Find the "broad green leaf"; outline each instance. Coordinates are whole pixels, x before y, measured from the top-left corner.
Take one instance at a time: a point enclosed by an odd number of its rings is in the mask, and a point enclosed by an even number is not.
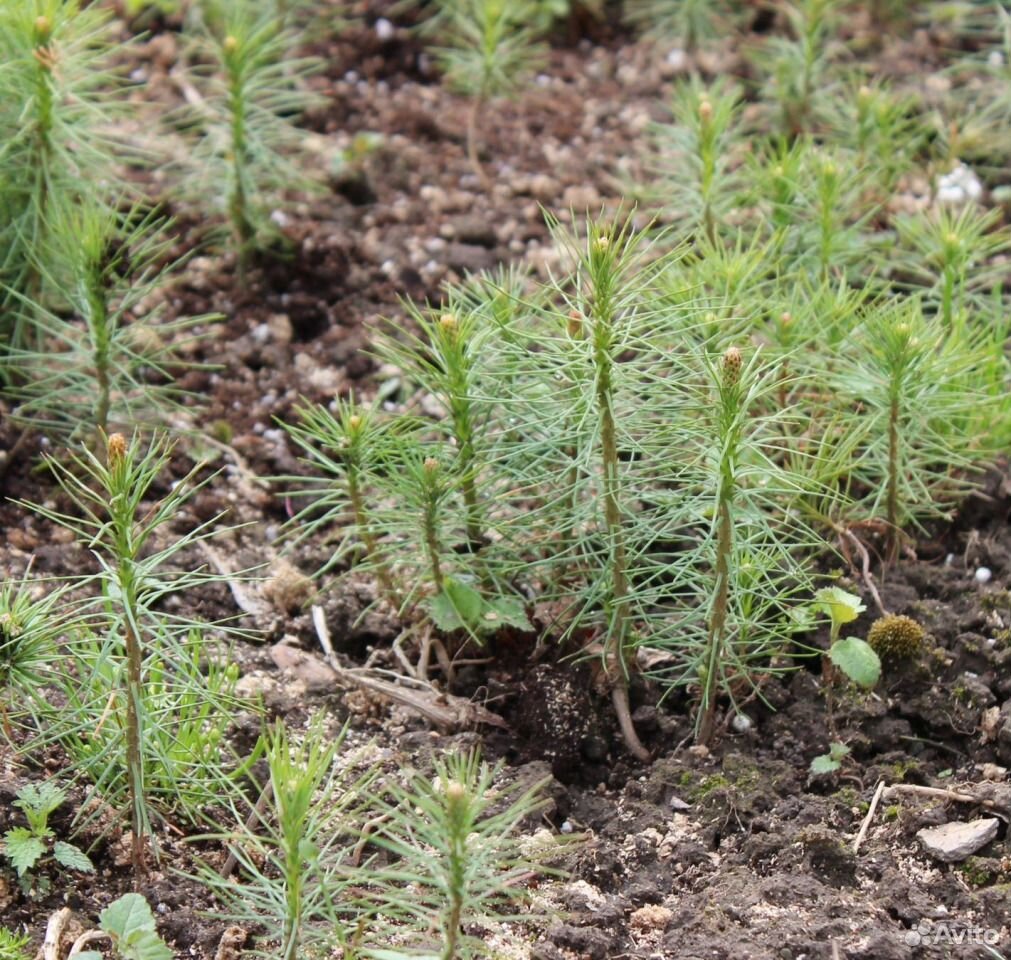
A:
[[[830,617],[834,624],[840,625],[851,622],[867,609],[858,596],[847,592],[837,587],[822,588],[816,593],[814,606],[820,609]]]
[[[447,578],[444,583],[443,591],[448,597],[464,623],[472,626],[477,624],[481,615],[483,604],[482,596],[478,591],[466,584]]]
[[[155,918],[145,898],[137,893],[128,893],[119,898],[102,911],[99,918],[101,929],[121,940],[127,940],[131,935],[141,931],[156,929]]]
[[[835,759],[829,754],[824,754],[816,757],[810,762],[810,770],[812,774],[819,775],[831,773],[837,771],[841,765],[839,760]]]
[[[879,680],[881,672],[880,660],[877,654],[864,640],[854,637],[848,637],[833,644],[829,651],[829,658],[847,677],[859,686],[866,689],[872,689]]]
[[[125,960],[174,960],[174,953],[153,930],[136,931],[125,941],[120,941],[118,945],[119,955]]]
[[[32,834],[29,829],[22,827],[16,827],[8,831],[4,836],[6,855],[16,870],[20,878],[34,867],[47,850],[45,842]]]
[[[522,630],[528,631],[533,629],[527,616],[524,603],[517,597],[498,597],[485,603],[482,618],[481,629],[486,632],[491,632],[502,626],[509,626]]]
[[[54,858],[61,864],[69,868],[83,872],[94,872],[94,867],[89,857],[82,851],[74,845],[62,841],[58,841],[54,844],[53,851]]]
[[[845,744],[837,741],[830,743],[829,752],[829,756],[836,761],[840,761],[850,754],[850,748]]]
[[[445,593],[441,593],[429,598],[426,605],[430,616],[436,628],[444,632],[451,632],[455,630],[462,629],[463,625],[456,610]]]
[[[440,630],[448,632],[459,629],[467,629],[474,630],[481,625],[481,615],[484,604],[480,593],[466,584],[447,578],[440,593],[431,598],[428,605],[430,614],[434,623]]]

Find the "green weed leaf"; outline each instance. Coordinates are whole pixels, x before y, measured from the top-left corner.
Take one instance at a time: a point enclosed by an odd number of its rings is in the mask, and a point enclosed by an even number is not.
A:
[[[123,960],[174,960],[174,954],[154,930],[144,930],[135,933],[130,937],[128,942],[120,941],[119,946],[119,952]]]
[[[827,614],[835,625],[841,625],[855,620],[866,608],[859,596],[847,592],[837,587],[822,588],[816,593],[814,606]]]
[[[471,587],[447,577],[440,592],[429,601],[429,612],[437,628],[447,632],[459,629],[475,630],[481,626],[481,615],[484,604],[480,593]]]
[[[828,753],[815,757],[810,764],[810,772],[815,775],[822,775],[832,773],[839,769],[842,761],[850,752],[850,748],[841,742],[833,742],[830,746]]]
[[[53,846],[53,855],[57,862],[66,867],[83,872],[94,872],[94,867],[89,857],[82,851],[74,845],[58,840]]]
[[[173,960],[172,952],[157,934],[153,913],[144,897],[136,893],[129,893],[120,898],[100,913],[100,927],[113,937],[119,954],[125,960]]]
[[[496,629],[501,626],[509,626],[522,630],[528,631],[533,629],[525,610],[525,606],[521,600],[515,597],[498,597],[486,603],[483,618],[482,629],[489,631]]]
[[[880,679],[881,665],[878,655],[864,640],[854,637],[848,637],[833,644],[829,651],[829,658],[847,677],[863,689],[872,689]]]
[[[21,878],[33,868],[42,856],[46,853],[47,847],[43,840],[35,836],[28,828],[16,827],[8,831],[4,836],[6,854]]]

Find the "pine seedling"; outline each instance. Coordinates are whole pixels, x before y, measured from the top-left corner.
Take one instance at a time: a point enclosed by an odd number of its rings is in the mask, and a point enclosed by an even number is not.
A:
[[[779,137],[753,155],[748,164],[745,179],[753,186],[744,195],[745,201],[755,205],[759,216],[769,227],[774,234],[786,230],[797,223],[801,209],[802,184],[805,178],[804,173],[811,147],[810,141],[805,137],[795,138]]]
[[[151,833],[151,812],[147,778],[146,727],[153,719],[145,714],[145,654],[152,644],[184,640],[196,624],[188,618],[167,615],[159,610],[160,601],[168,594],[221,578],[202,570],[173,569],[173,563],[182,551],[209,537],[209,522],[175,538],[162,539],[166,527],[177,518],[183,504],[203,484],[194,482],[201,465],[153,506],[148,501],[168,462],[170,450],[164,438],[156,437],[145,446],[138,437],[128,443],[121,434],[109,436],[102,457],[88,450],[65,465],[49,460],[59,484],[80,511],[74,515],[36,504],[24,505],[75,534],[99,560],[99,572],[78,578],[80,586],[97,585],[101,594],[85,602],[79,615],[96,634],[107,637],[121,670],[122,686],[115,706],[120,712],[121,748],[118,755],[126,772],[128,800],[132,830],[131,861],[138,876],[146,870],[146,854]]]
[[[237,666],[222,663],[200,631],[192,630],[184,643],[155,629],[151,632],[143,665],[142,726],[145,791],[155,811],[196,824],[205,823],[210,809],[216,806],[225,792],[232,790],[257,758],[257,751],[243,761],[233,755],[226,737],[238,709],[250,709],[236,696]],[[129,793],[128,771],[123,762],[124,714],[112,708],[122,700],[125,667],[117,651],[115,638],[99,638],[88,634],[75,640],[68,650],[74,674],[62,683],[67,700],[67,720],[58,724],[58,739],[77,772],[92,783],[96,793],[113,802]]]
[[[853,157],[852,163],[856,170],[867,171],[867,179],[873,182],[876,192],[875,201],[886,204],[898,185],[899,179],[913,167],[915,158],[926,141],[927,131],[923,120],[918,113],[918,103],[914,97],[897,93],[880,83],[856,78],[837,96],[837,107],[831,112],[836,119],[831,141]]]
[[[212,73],[206,78],[206,108],[191,118],[200,135],[194,149],[193,178],[199,196],[227,220],[240,275],[248,268],[253,255],[277,236],[277,228],[270,215],[271,207],[286,190],[310,190],[315,183],[298,162],[304,137],[292,121],[320,101],[305,88],[305,80],[319,67],[315,60],[287,56],[294,41],[273,13],[241,0],[224,0],[214,7],[195,43],[197,56],[210,60]],[[208,197],[205,190],[213,185],[215,193]]]
[[[999,210],[984,211],[970,203],[957,210],[946,207],[911,216],[898,218],[895,225],[902,244],[909,252],[899,256],[898,263],[917,285],[925,289],[925,302],[935,306],[946,328],[954,334],[964,329],[971,308],[978,305],[1001,281],[1000,269],[990,262],[994,256],[1008,249],[1010,240],[1006,231],[997,229]]]
[[[788,411],[769,411],[762,398],[777,394],[781,376],[775,366],[764,366],[756,355],[746,364],[740,350],[732,345],[711,368],[706,384],[699,385],[696,399],[703,423],[681,441],[695,454],[681,479],[681,499],[691,501],[679,509],[686,538],[700,515],[710,519],[708,529],[698,534],[678,591],[684,607],[654,644],[671,648],[680,657],[676,672],[661,678],[674,685],[698,686],[700,692],[695,741],[707,745],[714,735],[718,700],[759,692],[760,679],[780,669],[776,663],[798,627],[792,612],[796,595],[810,590],[810,576],[795,557],[807,531],[792,517],[790,506],[804,489],[805,478],[790,475],[779,465],[787,446],[783,427]],[[704,623],[697,622],[700,611],[704,611]]]
[[[393,576],[380,544],[380,535],[370,504],[375,484],[386,463],[388,452],[396,443],[396,435],[408,421],[381,417],[375,406],[365,407],[358,404],[351,398],[334,400],[333,412],[319,405],[303,403],[294,408],[301,423],[282,425],[307,457],[307,462],[322,470],[324,476],[306,481],[308,486],[288,490],[286,496],[312,499],[293,519],[294,541],[300,542],[322,528],[337,524],[348,529],[331,558],[316,574],[322,574],[348,559],[366,563],[373,568],[384,597],[399,608]]]
[[[465,932],[473,925],[497,921],[537,919],[528,910],[517,916],[514,908],[528,898],[523,881],[548,872],[542,861],[555,845],[551,843],[538,858],[526,852],[516,829],[544,805],[542,781],[521,792],[516,787],[496,788],[501,767],[491,768],[475,752],[456,754],[437,762],[434,779],[416,775],[408,786],[393,788],[393,804],[387,808],[377,841],[398,859],[390,868],[377,872],[381,883],[377,911],[394,917],[397,925],[392,928],[399,940],[408,935],[411,948],[439,960],[459,960],[484,954],[483,942]],[[411,934],[401,931],[406,924]]]
[[[488,186],[489,182],[480,160],[478,142],[480,117],[490,100],[514,94],[544,60],[544,50],[532,25],[534,8],[528,0],[441,0],[439,15],[432,21],[431,28],[438,29],[439,44],[433,52],[451,87],[472,99],[467,116],[466,150],[469,162],[482,185]]]
[[[522,333],[489,371],[484,396],[497,402],[510,427],[495,434],[493,461],[517,507],[514,519],[502,524],[505,545],[519,545],[512,557],[503,549],[495,551],[495,568],[503,579],[528,583],[562,620],[561,641],[580,638],[585,652],[598,660],[603,686],[611,696],[626,745],[640,760],[648,757],[630,721],[629,684],[636,671],[636,648],[662,616],[656,566],[648,555],[676,523],[673,517],[639,509],[641,500],[679,471],[671,464],[672,449],[656,438],[658,424],[676,422],[681,407],[672,380],[670,353],[683,349],[696,315],[689,307],[673,307],[659,296],[660,278],[682,252],[659,253],[627,219],[608,226],[589,220],[584,236],[570,235],[549,219],[557,241],[573,266],[550,284],[551,305],[534,311]]]
[[[444,309],[424,310],[407,303],[409,318],[419,334],[386,331],[378,342],[378,352],[381,358],[396,365],[423,390],[434,397],[443,409],[447,437],[458,450],[454,471],[458,478],[465,506],[467,535],[473,549],[478,549],[485,537],[483,508],[479,500],[479,486],[485,466],[485,432],[490,414],[489,405],[478,400],[478,385],[485,365],[482,360],[491,333],[480,311],[469,309],[452,290]]]
[[[0,960],[31,960],[32,955],[28,949],[31,942],[31,936],[27,934],[18,934],[5,927],[0,927]]]
[[[0,688],[7,703],[0,705],[0,719],[7,734],[11,733],[9,708],[18,702],[38,703],[44,700],[44,689],[51,678],[50,668],[55,659],[56,641],[62,626],[56,611],[62,601],[62,590],[52,590],[38,597],[30,582],[6,580],[0,588]],[[20,714],[22,708],[13,711]]]
[[[357,771],[355,758],[342,756],[346,727],[334,738],[322,713],[316,715],[298,741],[280,719],[265,733],[265,759],[270,779],[260,794],[263,801],[247,810],[229,800],[234,820],[232,828],[210,838],[222,840],[236,864],[237,878],[226,877],[208,863],[201,869],[199,878],[225,906],[218,916],[231,922],[262,926],[272,947],[256,954],[290,960],[327,955],[333,946],[352,951],[341,956],[356,956],[365,924],[358,921],[367,915],[358,890],[375,877],[371,867],[358,865],[367,803],[376,772],[371,768]]]
[[[690,55],[696,53],[703,44],[714,40],[731,32],[732,25],[730,5],[722,0],[626,0],[625,17],[627,21],[645,32],[647,36],[657,40],[679,42]]]
[[[649,189],[650,198],[662,204],[664,217],[676,222],[686,236],[701,232],[712,244],[741,188],[740,173],[732,151],[739,125],[740,92],[735,88],[721,81],[707,88],[694,78],[676,89],[673,106],[674,122],[655,126],[652,131],[652,165],[659,177]]]
[[[590,592],[584,600],[599,605],[603,612],[601,662],[626,746],[640,760],[649,758],[632,725],[629,698],[629,679],[635,671],[637,601],[633,598],[632,572],[644,547],[635,512],[636,482],[623,456],[648,457],[654,451],[640,450],[642,423],[628,412],[628,402],[637,403],[639,414],[647,420],[656,413],[650,401],[655,393],[654,370],[637,370],[621,361],[628,350],[649,349],[649,336],[658,336],[659,317],[650,315],[643,293],[672,262],[665,257],[645,266],[644,233],[634,233],[630,219],[609,228],[590,220],[584,241],[559,235],[559,239],[578,258],[575,273],[565,284],[570,313],[565,344],[563,375],[582,399],[562,424],[571,434],[579,469],[568,474],[575,486],[563,496],[579,508],[593,489],[599,507],[592,509],[592,523],[602,544],[585,558],[597,568],[590,573]],[[590,547],[590,536],[576,534],[576,554]],[[669,418],[675,405],[667,395],[665,415]],[[646,468],[662,470],[661,459]],[[586,607],[576,621],[585,619]]]
[[[586,242],[586,252],[582,262],[585,276],[579,307],[586,318],[593,368],[593,413],[597,421],[596,431],[599,447],[606,577],[610,582],[606,606],[607,619],[603,653],[604,668],[612,688],[612,695],[626,745],[640,759],[647,759],[649,754],[639,741],[631,720],[628,693],[628,682],[634,661],[632,612],[629,605],[628,554],[624,516],[628,509],[622,483],[616,421],[616,395],[615,368],[622,343],[622,324],[629,322],[622,315],[625,276],[634,257],[637,242],[626,227],[612,232],[591,223]]]
[[[853,348],[842,356],[831,382],[833,395],[850,410],[847,430],[858,438],[859,453],[845,469],[851,473],[846,479],[868,517],[886,521],[887,556],[896,559],[904,528],[929,518],[946,515],[958,493],[966,489],[969,474],[992,457],[995,432],[988,422],[995,411],[980,414],[981,395],[976,375],[980,362],[979,336],[951,335],[940,317],[925,318],[915,300],[900,307],[886,307],[871,311],[853,335]]]
[[[0,305],[9,306],[14,295],[36,304],[43,298],[43,276],[50,268],[47,258],[54,206],[83,200],[101,203],[119,148],[113,134],[115,118],[123,105],[114,95],[124,82],[113,66],[113,54],[119,49],[110,12],[96,5],[83,6],[78,0],[21,0],[0,6]],[[0,328],[3,337],[15,348],[38,342],[22,313],[16,313],[17,323]]]
[[[789,137],[813,130],[818,116],[816,97],[829,93],[828,73],[831,61],[830,41],[834,31],[840,0],[798,0],[794,3],[784,2],[780,5],[788,20],[791,37],[775,36],[753,51],[752,58],[762,74],[769,78],[779,111],[781,131]]]
[[[738,230],[733,240],[717,237],[713,242],[701,236],[674,268],[664,272],[659,279],[660,294],[669,305],[698,319],[689,335],[700,344],[704,343],[711,348],[719,339],[724,347],[743,340],[751,335],[756,320],[763,315],[780,282],[772,266],[781,260],[785,234],[764,235],[761,231],[753,231],[749,237],[745,230]]]
[[[874,207],[862,201],[863,172],[854,169],[851,157],[835,155],[821,150],[813,150],[808,153],[809,168],[805,171],[800,215],[802,227],[796,234],[793,255],[795,265],[824,283],[847,275],[849,267],[866,257],[866,249],[872,240],[862,234],[860,228],[874,213]]]
[[[166,284],[175,265],[164,261],[170,244],[165,223],[136,207],[122,213],[98,203],[86,202],[53,210],[48,261],[55,269],[46,279],[72,313],[70,317],[21,298],[21,311],[34,319],[44,349],[14,349],[10,354],[22,372],[22,381],[11,393],[18,402],[14,417],[21,422],[95,445],[114,428],[130,429],[159,424],[178,411],[186,395],[173,384],[182,362],[178,354],[187,334],[197,326],[218,319],[212,315],[161,321],[164,305],[148,309],[151,296]]]

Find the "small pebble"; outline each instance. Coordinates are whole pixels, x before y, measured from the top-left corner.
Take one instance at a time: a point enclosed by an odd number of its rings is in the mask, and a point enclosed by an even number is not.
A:
[[[998,50],[994,50],[989,53],[987,60],[990,67],[998,68],[1004,65],[1004,57],[1002,52]]]
[[[570,821],[566,820],[561,824],[560,831],[563,834],[569,834],[573,833],[574,828]]]
[[[375,32],[379,40],[385,42],[393,39],[396,31],[394,25],[387,18],[379,18],[374,25]]]
[[[977,583],[984,584],[989,583],[993,575],[991,570],[987,567],[981,566],[976,569],[974,577]]]
[[[736,713],[732,720],[731,725],[734,731],[738,733],[745,733],[751,730],[754,725],[753,721],[748,715],[741,713]]]
[[[949,567],[954,563],[955,557],[954,553],[948,553],[944,560],[944,566]]]
[[[686,68],[688,61],[686,52],[680,48],[674,48],[667,54],[666,63],[676,71],[680,71]]]

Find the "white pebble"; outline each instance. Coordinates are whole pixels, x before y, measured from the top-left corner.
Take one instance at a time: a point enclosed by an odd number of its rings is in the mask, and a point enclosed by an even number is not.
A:
[[[395,34],[395,28],[391,22],[385,18],[379,18],[374,25],[375,32],[379,40],[385,42],[391,40]]]
[[[1004,57],[1002,52],[998,50],[994,50],[989,53],[987,60],[989,66],[993,68],[998,68],[1004,66]]]
[[[961,204],[971,201],[977,201],[981,198],[983,190],[981,182],[976,174],[965,164],[959,163],[948,173],[938,178],[936,199],[940,203]]]
[[[977,583],[984,584],[988,583],[992,578],[993,574],[989,567],[981,566],[976,569],[974,577]]]
[[[954,553],[948,553],[944,560],[944,567],[950,567],[954,563],[955,557]]]
[[[563,834],[569,834],[573,833],[574,828],[570,821],[566,820],[561,824],[560,831]]]
[[[753,720],[747,715],[743,713],[736,713],[731,722],[731,725],[735,732],[740,733],[745,733],[751,730],[754,724]]]
[[[682,48],[674,48],[667,54],[666,61],[668,65],[676,71],[685,69],[687,62],[687,54]]]

